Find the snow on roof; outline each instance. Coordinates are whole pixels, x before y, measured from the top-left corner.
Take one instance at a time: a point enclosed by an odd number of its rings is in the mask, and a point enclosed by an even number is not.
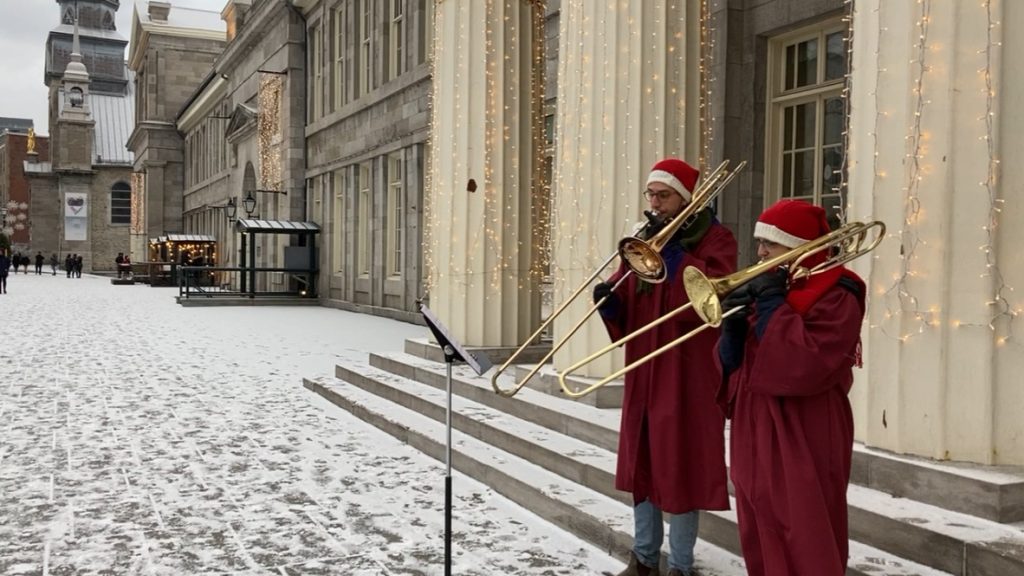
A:
[[[136,9],[141,23],[145,25],[174,27],[181,28],[220,31],[226,32],[227,24],[221,17],[219,10],[211,10],[207,9],[210,4],[210,0],[164,0],[171,4],[167,22],[158,22],[150,20],[149,11],[149,2],[144,0],[137,0]]]

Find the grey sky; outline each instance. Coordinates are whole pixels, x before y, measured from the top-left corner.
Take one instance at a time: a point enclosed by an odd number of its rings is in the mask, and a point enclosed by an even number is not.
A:
[[[0,116],[33,119],[38,134],[49,134],[47,116],[47,90],[43,82],[45,44],[49,31],[60,24],[60,12],[57,0],[0,0],[0,76],[4,89],[0,91]],[[135,0],[122,0],[116,21],[118,32],[127,39],[130,38],[132,10]],[[216,5],[220,0],[209,0],[209,4]]]

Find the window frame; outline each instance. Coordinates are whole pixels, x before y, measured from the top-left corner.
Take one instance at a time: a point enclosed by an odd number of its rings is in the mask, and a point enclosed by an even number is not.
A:
[[[112,185],[110,189],[109,204],[108,212],[110,225],[115,226],[131,226],[131,208],[132,204],[131,193],[131,184],[120,180]],[[122,218],[126,217],[126,221],[115,221],[115,201],[119,203],[119,209],[122,211],[127,208],[127,213],[122,215]],[[128,195],[124,198],[115,198],[115,193],[123,193]],[[125,205],[120,206],[121,202]],[[123,188],[118,187],[123,185]]]
[[[825,208],[831,213],[833,206],[826,204],[829,199],[837,198],[842,202],[842,191],[827,187],[823,179],[825,150],[836,145],[824,143],[826,102],[834,98],[842,98],[849,71],[848,67],[838,78],[825,80],[827,66],[827,37],[838,32],[843,36],[844,58],[848,39],[848,30],[840,17],[833,18],[769,39],[768,52],[768,72],[765,135],[765,160],[764,201],[766,207],[783,198],[803,199]],[[786,109],[809,103],[814,103],[813,147],[814,161],[811,171],[813,187],[810,196],[792,194],[793,190],[783,190],[784,176],[784,157],[787,151],[784,139]],[[816,79],[814,83],[789,89],[785,89],[787,48],[809,40],[817,40]]]
[[[408,47],[406,38],[407,10],[404,0],[388,0],[389,37],[388,42],[388,79],[393,80],[406,71],[407,51]]]
[[[372,233],[373,227],[370,221],[372,217],[372,172],[370,160],[358,164],[358,177],[357,181],[358,191],[358,219],[357,226],[358,232],[356,266],[357,275],[368,278],[370,271],[370,263],[372,255]]]
[[[385,246],[386,258],[386,275],[392,277],[400,277],[403,273],[404,244],[405,178],[405,166],[404,149],[387,155],[388,168],[387,173],[388,181],[386,203],[387,209]]]

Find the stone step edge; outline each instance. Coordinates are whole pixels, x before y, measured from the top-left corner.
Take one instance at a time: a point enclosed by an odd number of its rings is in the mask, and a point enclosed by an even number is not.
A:
[[[453,429],[452,434],[452,468],[486,485],[511,501],[545,520],[625,562],[632,542],[632,515],[628,506],[563,478],[536,465]],[[444,463],[446,447],[446,430],[443,424],[336,378],[303,378],[303,386],[374,426]],[[699,540],[697,553],[702,562],[715,559],[715,568],[742,563],[737,555],[704,540]],[[733,569],[722,576],[743,576],[743,569]]]
[[[632,517],[628,506],[563,478],[536,465],[453,429],[452,434],[452,468],[487,485],[503,496],[544,519],[624,561],[632,541]],[[444,424],[335,378],[324,377],[313,380],[303,379],[303,386],[371,424],[440,461],[444,462],[445,434]],[[909,561],[859,542],[851,541],[848,576],[951,576],[951,574]],[[702,511],[697,556],[701,559],[717,556],[738,558],[738,540],[734,538],[728,548],[706,538],[706,534],[731,530],[734,534],[736,520],[734,511],[712,512]],[[470,470],[475,464],[484,474],[476,475]],[[501,476],[513,483],[511,487],[502,485]],[[566,495],[576,498],[566,503]],[[537,498],[543,499],[544,505],[538,504]],[[383,405],[374,412],[374,405]]]
[[[1001,551],[997,550],[999,543],[1007,542],[1024,544],[1024,534],[994,522],[935,507],[931,505],[889,495],[869,488],[851,485],[848,492],[851,538],[858,538],[872,546],[884,548],[900,557],[954,573],[960,567],[1004,566],[1024,573],[1024,554],[1009,547]],[[533,437],[532,447],[539,450],[528,458],[574,482],[586,483],[588,488],[627,503],[625,496],[614,490],[614,456],[609,454],[597,461],[567,455],[588,449],[586,443],[566,438],[565,452],[559,453],[542,446],[536,440],[541,434],[562,434],[533,423],[523,423],[519,418],[461,397],[453,398],[453,426],[466,430],[468,421],[474,421],[469,425],[484,427],[471,435],[480,439],[502,444],[501,449],[514,451],[517,456],[526,458],[530,448],[522,445],[522,438]],[[428,403],[431,409],[420,412],[439,421],[443,419],[446,402],[444,390],[374,367],[350,369],[338,365],[336,376],[410,408],[412,404]],[[940,553],[927,549],[933,544],[939,547]]]
[[[1010,489],[1024,500],[1024,476],[1017,482],[1006,482],[1013,477],[1008,474],[980,475],[958,467],[929,462],[923,463],[911,458],[888,454],[857,443],[854,449],[851,483],[989,521],[1008,523],[1015,518],[1001,517],[993,502],[1002,491]],[[456,365],[453,371],[453,380],[457,381],[461,395],[472,394],[473,399],[491,406],[508,406],[511,413],[541,418],[557,424],[556,431],[576,436],[611,450],[616,450],[619,411],[603,410],[526,388],[512,398],[505,398],[493,393],[488,376],[476,376],[468,367]],[[436,387],[437,377],[444,378],[444,365],[408,354],[396,352],[370,355],[371,365],[402,375],[398,366],[410,366],[420,375],[416,380]],[[914,490],[909,486],[898,486],[893,482],[904,482],[912,474],[916,480]],[[1004,478],[998,484],[980,477]],[[949,494],[960,494],[964,497],[950,498]],[[970,494],[985,495],[971,499]],[[489,394],[481,394],[478,390],[486,390]]]
[[[473,437],[519,457],[539,464],[570,482],[582,484],[587,488],[628,505],[628,495],[614,490],[614,455],[606,452],[599,458],[579,458],[578,453],[597,449],[579,441],[565,438],[556,431],[524,421],[516,417],[453,395],[453,425]],[[336,376],[383,398],[440,422],[445,419],[446,401],[444,390],[373,367],[345,368],[339,366]],[[964,550],[958,559],[954,551],[943,568],[950,570],[964,560],[965,544],[941,534],[933,534],[930,526],[904,526],[901,522],[886,517],[882,507],[866,510],[861,510],[856,501],[851,501],[851,518],[858,520],[869,518],[876,524],[887,524],[890,530],[910,530],[913,537],[908,539],[915,544],[927,543],[938,537],[944,537],[944,543],[952,549]],[[918,546],[900,546],[900,557],[924,564],[930,564],[931,557]],[[739,550],[733,533],[709,533],[704,536],[714,543],[735,552]],[[876,540],[890,531],[875,531],[866,526],[857,535],[875,538],[864,542],[872,546],[889,543]],[[561,453],[541,445],[563,443]],[[541,442],[540,438],[547,435],[561,436],[553,442]],[[531,443],[514,440],[531,437]],[[922,512],[919,517],[927,516]]]

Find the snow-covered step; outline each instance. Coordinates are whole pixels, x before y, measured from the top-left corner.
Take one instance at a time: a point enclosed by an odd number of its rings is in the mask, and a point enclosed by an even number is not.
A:
[[[624,382],[620,379],[607,383],[589,394],[573,401],[590,405],[599,408],[611,408],[622,409]],[[560,398],[564,397],[558,378],[558,374],[551,364],[544,364],[536,373],[526,385],[532,389]],[[567,379],[569,385],[576,390],[581,390],[594,384],[598,379],[570,375]],[[514,365],[515,382],[520,382],[533,370],[535,365]]]
[[[580,441],[463,398],[454,396],[452,426],[517,457],[527,460],[582,486],[627,505],[629,498],[613,489],[615,459],[614,454]],[[445,392],[369,366],[353,365],[336,369],[338,377],[383,398],[393,401],[423,416],[432,418],[440,424],[445,419],[446,399]],[[701,538],[734,552],[739,553],[734,514],[730,512],[707,512],[702,515]],[[851,558],[851,565],[875,566],[877,558],[884,558],[889,567],[912,565],[903,559],[872,549],[863,556]],[[912,573],[921,567],[913,565]]]
[[[509,398],[496,394],[491,385],[489,377],[479,377],[466,365],[454,365],[453,370],[453,392],[458,395],[589,443],[611,451],[617,451],[620,410],[603,410],[565,398],[551,395],[526,387],[513,397]],[[413,355],[398,353],[370,354],[369,361],[371,366],[443,390],[446,385],[446,366]],[[499,380],[499,385],[505,388],[515,386],[514,378],[506,372]]]
[[[492,489],[548,521],[605,550],[618,559],[624,560],[632,541],[632,512],[627,505],[570,481],[535,464],[512,455],[457,430],[452,431],[452,465],[454,469],[489,485]],[[304,379],[304,386],[369,423],[441,461],[445,459],[446,433],[444,424],[341,380],[330,378]],[[740,557],[702,540],[697,545],[698,566],[703,576],[743,576],[745,571]],[[930,572],[920,576],[936,576]]]
[[[854,449],[851,483],[958,512],[1003,523],[1024,523],[1024,471],[1018,468],[983,466],[930,460],[896,455],[857,444]],[[456,365],[454,369],[456,392],[480,402],[612,450],[616,449],[620,410],[597,410],[573,400],[533,390],[533,381],[513,398],[506,398],[493,393],[488,375],[477,377],[468,367]],[[437,387],[444,387],[445,365],[408,354],[391,353],[370,355],[371,365]],[[514,380],[505,373],[500,381],[503,387],[514,386]]]

